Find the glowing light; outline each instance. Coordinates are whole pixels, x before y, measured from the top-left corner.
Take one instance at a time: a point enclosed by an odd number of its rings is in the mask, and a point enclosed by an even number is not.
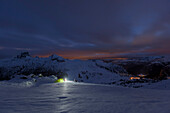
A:
[[[137,76],[141,77],[145,77],[147,75],[140,74]]]
[[[74,82],[72,81],[71,81],[66,78],[62,78],[58,79],[54,82],[56,83],[60,83],[69,82]]]
[[[130,80],[140,79],[140,77],[130,77]]]
[[[68,82],[68,79],[66,78],[63,80],[66,82]]]

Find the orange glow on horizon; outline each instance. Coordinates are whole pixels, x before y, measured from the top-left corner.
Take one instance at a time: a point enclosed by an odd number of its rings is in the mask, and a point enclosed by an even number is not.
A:
[[[34,55],[35,58],[35,56],[42,57],[48,57],[52,55],[53,54],[55,54],[62,57],[66,59],[80,59],[84,60],[91,59],[111,59],[120,60],[124,60],[128,58],[124,57],[120,57],[116,55],[122,54],[122,52],[113,52],[113,53],[101,51],[102,52],[90,51],[80,51],[74,50],[76,51],[64,51],[56,53],[56,52],[49,53],[45,54],[42,54]],[[124,52],[123,53],[128,53],[126,52],[128,51]]]
[[[93,57],[85,56],[78,56],[72,57],[74,56],[69,56],[61,55],[57,54],[57,55],[62,57],[66,59],[82,59],[86,60],[87,59],[91,59]],[[45,58],[50,56],[52,55],[34,55],[33,57],[37,56],[43,58]]]
[[[120,60],[126,60],[129,58],[121,57],[115,57],[101,56],[71,56],[61,55],[57,54],[57,55],[62,57],[66,59],[78,59],[82,60],[95,59],[107,59]],[[46,54],[48,55],[34,55],[33,57],[39,56],[37,57],[45,58],[51,56],[51,54]]]

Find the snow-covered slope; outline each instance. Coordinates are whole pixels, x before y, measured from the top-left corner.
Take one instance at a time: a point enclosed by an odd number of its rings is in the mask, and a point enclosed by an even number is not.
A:
[[[126,72],[122,67],[117,65],[113,65],[112,63],[106,63],[102,61],[86,60],[67,60],[61,57],[56,55],[53,55],[47,58],[40,58],[36,57],[34,58],[29,56],[19,57],[11,59],[2,60],[0,63],[0,78],[1,80],[15,78],[17,74],[18,75],[24,75],[29,76],[27,75],[33,74],[36,76],[40,74],[42,74],[42,76],[49,76],[53,75],[58,76],[59,72],[63,72],[67,74],[68,75],[68,79],[80,82],[99,83],[110,83],[121,78],[119,74],[123,72],[126,73]],[[27,78],[28,77],[24,78],[27,79]]]

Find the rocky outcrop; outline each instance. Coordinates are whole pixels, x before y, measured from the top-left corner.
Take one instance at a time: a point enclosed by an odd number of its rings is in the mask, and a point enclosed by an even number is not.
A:
[[[141,60],[143,61],[137,60],[139,61],[135,61],[131,62],[133,61],[126,62],[128,61],[122,62],[118,65],[120,65],[125,68],[128,73],[128,74],[136,76],[139,74],[143,74],[146,75],[147,78],[156,79],[163,80],[161,79],[166,79],[168,75],[169,77],[170,75],[170,67],[169,62],[163,61],[162,59],[162,62],[159,58],[158,60],[156,59],[151,61],[150,60],[146,61]]]
[[[61,62],[65,62],[65,59],[57,55],[54,54],[50,56],[50,59],[53,61]]]
[[[30,56],[29,52],[22,52],[19,56],[18,54],[16,58],[20,58],[19,59],[23,58],[30,57]]]
[[[128,62],[130,63],[122,64],[118,64],[125,68],[128,73],[128,74],[133,75],[137,75],[142,73],[143,74],[147,74],[148,73],[146,67],[145,66],[149,64],[147,63],[140,63],[132,62]]]
[[[103,68],[111,72],[113,72],[119,74],[127,74],[127,72],[122,66],[111,63],[107,63],[102,61],[94,61],[96,62],[96,66],[101,67],[99,68]]]
[[[163,74],[163,71],[166,66],[165,66],[161,63],[152,63],[146,66],[147,76],[148,78],[157,79],[163,79],[167,77],[165,76],[167,75]]]
[[[0,67],[0,80],[9,80],[11,77],[11,72],[7,71],[9,70],[3,67]]]

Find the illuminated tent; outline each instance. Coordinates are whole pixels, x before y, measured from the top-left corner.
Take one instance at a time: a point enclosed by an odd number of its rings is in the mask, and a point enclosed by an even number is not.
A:
[[[62,78],[60,78],[56,80],[55,83],[63,83],[64,81],[64,79]]]

